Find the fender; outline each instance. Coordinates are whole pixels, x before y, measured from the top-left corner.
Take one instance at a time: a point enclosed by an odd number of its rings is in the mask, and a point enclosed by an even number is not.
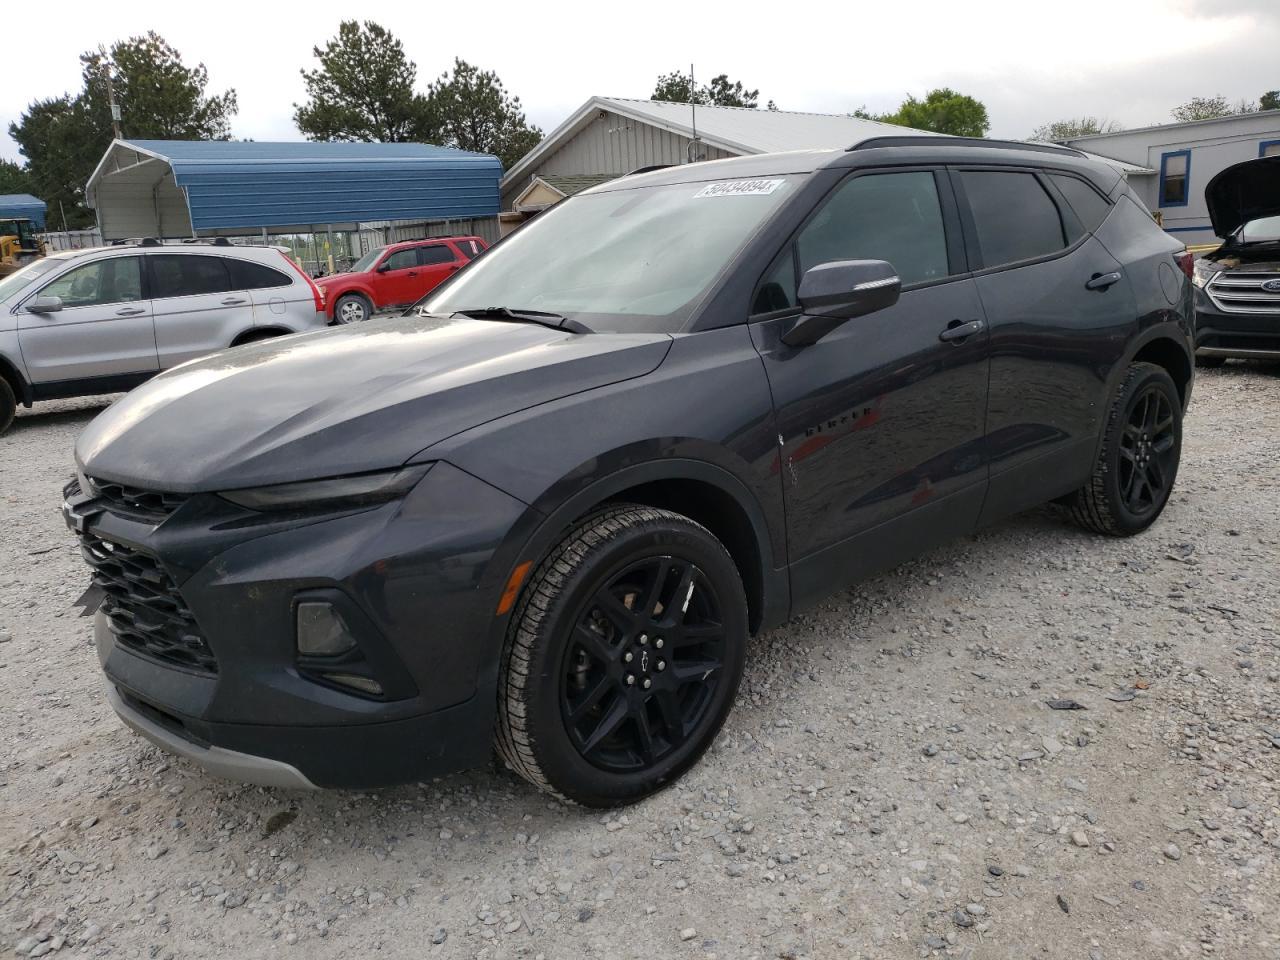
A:
[[[336,290],[326,289],[326,307],[331,316],[336,303],[342,296],[354,293],[362,295],[373,304],[375,311],[380,305],[372,289],[363,283],[351,282],[340,286]]]
[[[1191,372],[1187,385],[1184,408],[1189,404],[1194,378],[1194,355],[1189,343],[1189,335],[1181,317],[1172,311],[1168,311],[1166,317],[1141,329],[1128,343],[1124,352],[1108,373],[1106,380],[1106,397],[1113,397],[1126,371],[1138,353],[1147,346],[1157,341],[1168,341],[1183,354]],[[1100,453],[1105,433],[1105,417],[1095,445],[1095,459]]]
[[[4,355],[0,353],[0,376],[7,380],[16,387],[15,391],[16,399],[25,407],[30,409],[34,401],[34,394],[30,385],[18,370],[17,366]]]

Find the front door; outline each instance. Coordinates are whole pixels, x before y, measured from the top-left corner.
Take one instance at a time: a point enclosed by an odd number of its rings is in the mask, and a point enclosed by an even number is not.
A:
[[[30,313],[24,305],[17,318],[21,352],[33,385],[102,379],[105,391],[118,389],[131,378],[141,378],[158,370],[157,354],[150,302],[143,299],[140,257],[126,255],[100,258],[70,269],[34,292],[36,296],[61,298],[62,309],[47,313]]]
[[[944,172],[928,169],[860,173],[841,182],[774,263],[757,291],[752,334],[766,366],[776,410],[794,600],[799,605],[870,572],[915,554],[927,545],[974,529],[985,489],[984,431],[989,361],[983,311],[973,280],[966,275],[955,204]],[[791,349],[779,340],[796,318],[796,287],[805,270],[820,263],[849,259],[882,259],[894,265],[904,285],[896,305],[847,322],[812,346]],[[949,331],[966,324],[972,334],[956,339]]]
[[[378,308],[410,303],[418,298],[413,292],[419,285],[419,275],[420,271],[417,248],[407,248],[390,253],[381,264],[375,289]]]

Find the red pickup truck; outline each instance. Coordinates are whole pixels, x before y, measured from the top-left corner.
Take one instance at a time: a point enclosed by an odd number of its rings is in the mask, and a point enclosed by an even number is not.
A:
[[[475,235],[426,239],[392,244],[369,251],[355,263],[350,271],[317,279],[316,284],[323,290],[328,316],[333,322],[343,324],[367,320],[376,310],[412,304],[463,267],[487,248],[485,241]]]

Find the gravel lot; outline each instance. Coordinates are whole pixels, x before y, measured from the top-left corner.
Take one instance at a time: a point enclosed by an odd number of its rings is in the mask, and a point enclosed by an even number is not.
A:
[[[1280,955],[1280,590],[1280,369],[1232,365],[1200,375],[1174,502],[1151,532],[1127,542],[1094,539],[1042,511],[1005,523],[854,588],[753,644],[739,704],[711,754],[676,787],[627,811],[605,816],[556,806],[496,766],[426,784],[374,793],[291,793],[216,782],[129,734],[104,703],[87,621],[72,606],[88,576],[56,510],[74,437],[105,401],[79,401],[24,412],[0,445],[0,872],[0,948],[33,958],[56,952],[129,958],[257,956],[358,957],[848,957],[1275,958]],[[1049,699],[1075,699],[1087,710],[1051,710]]]

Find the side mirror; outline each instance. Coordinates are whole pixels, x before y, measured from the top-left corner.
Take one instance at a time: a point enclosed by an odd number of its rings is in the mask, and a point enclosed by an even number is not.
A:
[[[63,307],[63,303],[61,298],[56,296],[38,296],[28,303],[26,308],[28,312],[38,314],[46,314],[60,311]]]
[[[376,268],[376,272],[380,273],[384,273],[390,271],[390,264],[389,259],[380,263]]]
[[[807,270],[802,278],[798,293],[802,315],[780,339],[789,346],[805,346],[816,342],[849,319],[887,308],[897,302],[901,291],[901,281],[892,265],[882,260],[845,260],[820,264]]]

